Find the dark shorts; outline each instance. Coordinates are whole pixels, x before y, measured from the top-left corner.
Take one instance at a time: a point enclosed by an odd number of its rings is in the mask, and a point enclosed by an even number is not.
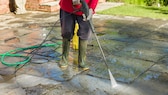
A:
[[[83,18],[84,17],[80,16],[66,12],[60,9],[60,13],[61,29],[61,33],[63,34],[61,34],[63,38],[72,39],[72,38],[74,34],[75,23],[77,22],[79,26],[79,29],[77,35],[78,35],[80,39],[84,40],[88,40],[91,34],[90,26],[89,26],[88,22],[84,21],[83,22]]]

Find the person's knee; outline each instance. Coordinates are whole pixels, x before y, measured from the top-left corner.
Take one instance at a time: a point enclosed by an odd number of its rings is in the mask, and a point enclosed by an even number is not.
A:
[[[85,34],[81,35],[83,34],[78,35],[79,37],[79,39],[84,40],[88,40],[90,37],[90,33],[86,33],[88,34]]]
[[[64,32],[63,34],[62,32],[62,37],[67,39],[71,40],[73,36],[73,34],[69,32]]]

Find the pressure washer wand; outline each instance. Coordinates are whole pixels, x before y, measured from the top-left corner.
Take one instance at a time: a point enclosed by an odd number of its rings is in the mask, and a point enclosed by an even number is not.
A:
[[[87,21],[89,22],[88,23],[93,33],[94,34],[99,47],[103,56],[104,61],[107,68],[109,69],[108,65],[107,64],[107,63],[104,53],[99,41],[94,28],[93,24],[91,19]],[[89,8],[85,1],[83,0],[81,0],[82,8],[81,6],[81,10],[85,15],[86,17],[86,19],[89,14]]]
[[[100,50],[102,54],[104,61],[105,64],[108,70],[111,82],[112,87],[116,86],[117,85],[116,81],[113,76],[107,64],[107,61],[104,53],[100,43],[99,41],[96,33],[93,25],[92,19],[88,20],[88,23],[95,37],[98,44]],[[86,0],[80,0],[81,4],[82,4],[81,11],[85,14],[86,18],[88,17],[89,13],[89,8],[85,1]]]

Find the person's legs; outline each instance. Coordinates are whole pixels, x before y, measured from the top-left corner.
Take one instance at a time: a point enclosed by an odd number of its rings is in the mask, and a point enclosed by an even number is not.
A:
[[[63,39],[62,42],[63,42],[62,47],[62,57],[60,62],[59,65],[61,68],[64,68],[68,66],[68,58],[70,47],[70,40],[72,39],[73,35],[74,32],[73,32],[75,25],[75,20],[74,15],[73,15],[62,10],[60,10],[60,14],[61,28],[61,35]]]
[[[89,26],[88,22],[82,20],[84,19],[81,17],[77,17],[77,19],[79,26],[78,37],[79,35],[79,50],[78,61],[79,67],[83,69],[84,70],[88,70],[89,68],[85,61],[86,57],[86,53],[88,40],[91,34],[90,26]]]

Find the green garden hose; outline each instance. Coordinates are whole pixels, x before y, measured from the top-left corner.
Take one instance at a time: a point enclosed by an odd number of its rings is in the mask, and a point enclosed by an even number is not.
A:
[[[14,50],[11,50],[5,53],[1,54],[0,53],[1,59],[2,60],[0,60],[2,64],[7,66],[10,67],[15,67],[22,64],[25,64],[31,60],[31,58],[32,57],[21,54],[16,54],[16,52],[25,51],[26,50],[38,48],[45,47],[58,47],[63,43],[61,42],[56,42],[58,43],[48,44],[36,45],[24,48],[18,48]],[[19,57],[24,59],[24,60],[17,62],[12,63],[6,62],[3,60],[7,57]]]

